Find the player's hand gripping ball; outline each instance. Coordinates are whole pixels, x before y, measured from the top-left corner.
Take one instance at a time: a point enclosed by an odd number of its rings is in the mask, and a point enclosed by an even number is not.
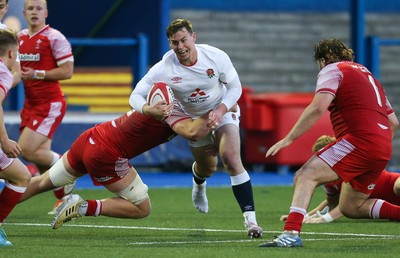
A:
[[[147,97],[147,101],[150,106],[152,106],[162,100],[165,100],[167,103],[167,105],[173,102],[174,100],[174,95],[172,89],[166,84],[162,82],[156,82],[152,87]]]

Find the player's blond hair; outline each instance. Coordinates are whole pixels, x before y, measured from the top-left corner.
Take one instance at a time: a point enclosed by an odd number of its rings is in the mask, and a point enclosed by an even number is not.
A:
[[[40,0],[43,4],[44,9],[47,9],[47,0]],[[24,9],[26,9],[27,2],[30,0],[25,0],[24,5]]]
[[[328,144],[335,141],[337,139],[334,137],[326,135],[323,135],[319,137],[313,145],[312,148],[312,152],[315,153],[324,147]]]
[[[347,47],[341,40],[334,38],[332,39],[327,39],[321,40],[318,44],[314,46],[314,61],[317,61],[321,59],[325,59],[325,64],[336,63],[334,62],[345,61],[353,61],[354,59],[353,49]]]

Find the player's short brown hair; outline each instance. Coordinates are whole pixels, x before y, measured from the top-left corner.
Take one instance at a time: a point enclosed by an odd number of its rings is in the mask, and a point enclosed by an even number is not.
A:
[[[185,19],[176,19],[169,24],[166,30],[166,34],[168,39],[177,32],[185,28],[191,35],[193,31],[192,27],[192,23],[189,20]]]
[[[9,29],[0,29],[0,56],[3,56],[10,47],[13,47],[18,46],[18,38],[17,33]]]
[[[314,46],[314,61],[317,61],[323,58],[325,59],[325,63],[328,64],[337,62],[342,61],[353,61],[354,59],[353,49],[347,47],[341,40],[334,38],[332,39],[327,39],[321,40],[318,44]]]
[[[324,147],[328,144],[335,141],[337,139],[334,137],[326,135],[323,135],[319,137],[313,145],[312,148],[312,152],[315,153]]]

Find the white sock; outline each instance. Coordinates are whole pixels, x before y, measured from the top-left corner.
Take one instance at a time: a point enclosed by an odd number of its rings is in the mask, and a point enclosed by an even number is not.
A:
[[[198,185],[193,179],[192,198],[193,203],[195,207],[199,212],[204,213],[208,213],[208,200],[206,194],[206,182],[202,183],[204,184]]]
[[[52,152],[53,156],[53,158],[51,162],[50,166],[52,166],[60,159],[60,155],[58,153],[54,152]]]
[[[78,212],[81,216],[85,216],[87,212],[88,208],[88,202],[85,202],[81,204],[78,209]]]
[[[256,219],[256,215],[255,211],[247,211],[243,213],[243,217],[245,218],[245,222],[257,224],[255,225],[258,225]]]

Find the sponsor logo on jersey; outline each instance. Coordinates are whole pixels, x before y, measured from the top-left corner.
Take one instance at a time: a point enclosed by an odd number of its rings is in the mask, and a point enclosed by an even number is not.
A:
[[[35,50],[36,49],[40,49],[40,45],[42,42],[41,38],[40,40],[39,38],[36,42]]]
[[[36,54],[19,54],[20,61],[40,61],[40,54],[38,53]]]
[[[367,189],[368,187],[368,190],[373,190],[375,188],[375,184],[371,183],[373,184],[368,185]]]
[[[183,82],[181,80],[183,79],[180,77],[175,77],[171,79],[172,83],[173,84],[177,84]]]
[[[201,96],[205,96],[206,94],[204,91],[198,88],[196,88],[196,89],[190,96],[190,98],[196,97],[197,95]]]
[[[192,92],[187,101],[187,102],[192,103],[202,103],[206,101],[207,101],[208,98],[210,98],[210,96],[206,94],[206,92],[198,88],[195,88],[197,89],[193,92]]]
[[[95,180],[101,183],[104,182],[108,181],[114,178],[111,176],[107,176],[105,177],[94,177]]]

